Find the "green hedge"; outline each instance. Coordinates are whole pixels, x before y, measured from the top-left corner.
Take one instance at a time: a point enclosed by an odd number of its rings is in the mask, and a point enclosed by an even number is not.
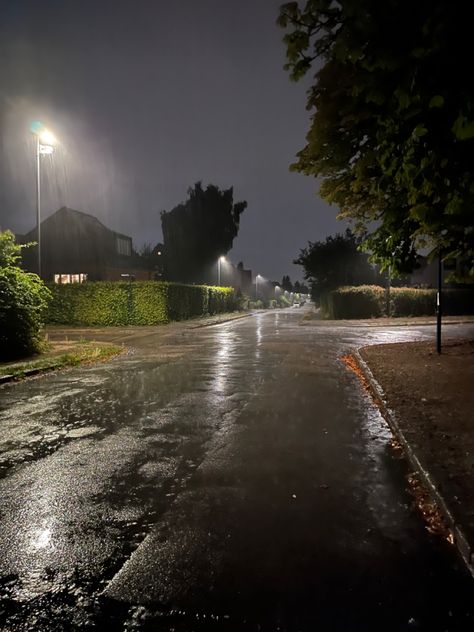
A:
[[[395,317],[402,316],[431,316],[436,314],[436,297],[437,291],[433,289],[420,289],[404,287],[390,289],[390,314]],[[383,313],[386,315],[386,308]]]
[[[357,286],[353,287],[342,287],[330,292],[325,298],[323,312],[325,317],[333,319],[349,319],[379,317],[384,314],[384,304],[386,295],[383,288],[376,286]]]
[[[49,324],[93,326],[152,325],[167,323],[173,320],[181,320],[201,315],[218,313],[237,309],[233,288],[222,288],[149,281],[151,282],[94,282],[81,284],[49,285],[53,297],[49,307],[46,319]]]
[[[342,287],[332,291],[321,298],[320,305],[323,318],[340,319],[375,318],[387,315],[387,289],[379,286],[355,286],[353,287]],[[433,316],[436,312],[436,289],[421,289],[405,287],[392,287],[390,291],[390,315],[395,317],[418,316]],[[474,290],[464,289],[443,289],[443,315],[461,315],[474,314]]]

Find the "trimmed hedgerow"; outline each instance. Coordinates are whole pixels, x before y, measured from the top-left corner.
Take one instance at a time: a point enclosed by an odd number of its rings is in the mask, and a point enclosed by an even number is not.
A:
[[[333,319],[349,319],[379,317],[384,314],[386,293],[384,289],[378,286],[374,286],[362,285],[363,286],[345,287],[339,288],[330,292],[325,303],[325,317]]]
[[[387,315],[387,289],[379,286],[355,286],[353,287],[341,287],[322,297],[320,303],[323,318],[340,319],[375,318]],[[394,317],[419,316],[433,316],[436,312],[436,290],[404,287],[391,287],[390,292],[390,315]],[[462,289],[444,289],[442,295],[444,315],[474,314],[474,290]]]
[[[53,296],[47,315],[47,322],[54,324],[93,326],[152,325],[167,323],[172,320],[181,320],[197,316],[234,310],[236,306],[233,289],[179,284],[163,282],[141,282],[96,282],[80,284],[56,285],[49,286]]]
[[[436,290],[432,289],[423,289],[404,287],[395,287],[390,289],[390,312],[393,317],[410,316],[431,316],[436,314]]]
[[[97,326],[119,326],[129,324],[129,313],[130,291],[127,283],[97,282],[80,284],[54,285],[49,286],[53,296],[47,315],[47,322],[51,324],[59,324]]]
[[[168,305],[169,289],[167,283],[145,282],[135,282],[128,285],[129,298],[128,315],[129,324],[138,325],[153,325],[167,323],[170,319]]]

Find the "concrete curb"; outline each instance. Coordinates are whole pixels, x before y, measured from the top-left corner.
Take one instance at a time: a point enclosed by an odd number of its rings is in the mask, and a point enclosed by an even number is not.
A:
[[[316,326],[365,327],[369,328],[382,327],[415,327],[436,326],[436,322],[435,318],[416,321],[404,320],[405,317],[400,317],[399,323],[393,319],[389,322],[376,318],[372,319],[352,319],[326,320],[319,318],[313,318],[305,319],[303,316],[303,321],[299,324],[308,326],[312,325]],[[452,320],[443,320],[443,326],[466,324],[474,324],[474,317],[461,317],[454,319]]]
[[[440,509],[453,536],[454,543],[472,576],[474,577],[474,546],[469,541],[461,525],[456,522],[445,498],[441,495],[435,482],[428,471],[424,468],[415,452],[405,437],[397,421],[395,413],[387,405],[384,392],[367,364],[360,355],[359,350],[351,352],[369,385],[371,394],[377,403],[384,418],[388,424],[392,432],[403,447],[410,463],[419,475],[430,495]]]
[[[27,369],[20,375],[7,374],[7,375],[0,376],[0,385],[11,382],[20,380],[24,378],[31,377],[44,373],[53,371],[61,366],[58,362],[42,367]]]

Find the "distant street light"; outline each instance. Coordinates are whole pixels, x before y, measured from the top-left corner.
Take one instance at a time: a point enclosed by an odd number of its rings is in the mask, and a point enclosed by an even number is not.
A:
[[[36,121],[31,124],[30,129],[36,137],[36,179],[37,201],[37,240],[38,244],[37,257],[37,270],[40,277],[42,272],[41,265],[41,187],[40,156],[53,154],[54,146],[57,142],[55,136],[48,130],[44,126],[41,122]]]
[[[218,259],[218,286],[222,285],[221,284],[221,263],[226,261],[224,260],[226,260],[225,256],[220,256]]]
[[[259,274],[257,274],[255,278],[255,297],[257,301],[258,299],[258,282],[259,278],[261,278]]]

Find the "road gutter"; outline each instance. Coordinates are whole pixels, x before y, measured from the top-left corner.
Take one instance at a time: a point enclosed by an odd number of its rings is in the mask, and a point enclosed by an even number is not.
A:
[[[18,381],[27,377],[32,377],[44,373],[53,371],[59,369],[63,364],[56,362],[52,363],[46,366],[28,369],[23,370],[21,374],[22,375],[8,374],[0,376],[0,385],[10,382],[14,381]]]
[[[474,578],[474,546],[469,541],[461,525],[456,522],[445,498],[441,495],[435,482],[430,474],[423,466],[414,450],[406,438],[398,423],[395,413],[388,407],[383,389],[374,376],[368,365],[356,348],[352,354],[366,380],[369,387],[369,391],[394,435],[403,448],[411,465],[416,471],[429,493],[432,499],[438,506],[453,536],[453,543],[459,552],[470,573]]]

